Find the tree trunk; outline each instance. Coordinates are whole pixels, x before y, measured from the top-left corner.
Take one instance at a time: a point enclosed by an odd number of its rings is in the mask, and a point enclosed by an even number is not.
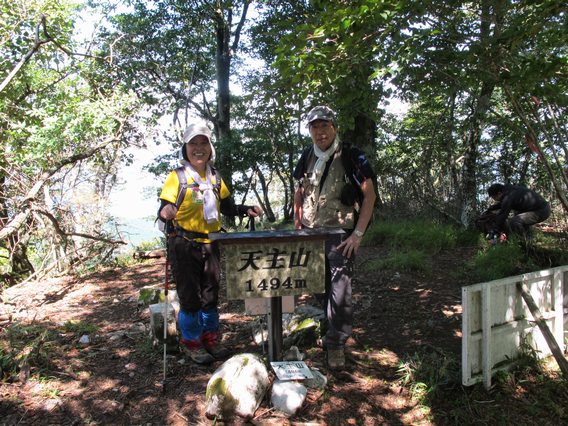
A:
[[[473,111],[469,123],[467,132],[462,175],[462,186],[463,190],[460,204],[461,208],[460,221],[465,226],[469,226],[473,219],[472,215],[477,209],[477,176],[478,149],[486,115],[491,105],[491,97],[497,82],[498,68],[497,62],[500,61],[500,54],[499,45],[493,40],[500,35],[501,30],[505,4],[504,0],[482,0],[481,5],[481,11],[479,33],[480,47],[480,58],[477,70],[481,80],[481,86],[478,95],[473,104]]]
[[[253,190],[257,198],[263,209],[267,219],[270,223],[275,222],[275,215],[272,208],[269,198],[269,186],[266,181],[264,175],[256,164],[254,171],[260,183],[262,190],[262,196],[257,192],[255,184],[253,186]]]
[[[482,85],[478,98],[475,103],[475,108],[471,118],[467,135],[465,148],[463,169],[462,170],[462,190],[460,204],[461,209],[460,218],[461,224],[465,226],[469,226],[473,219],[473,213],[477,211],[477,165],[479,153],[478,149],[485,116],[490,106],[490,99],[495,87],[493,83],[486,83]]]
[[[216,69],[217,91],[217,110],[216,125],[218,145],[217,156],[218,165],[224,177],[225,182],[231,191],[232,189],[232,175],[233,171],[231,150],[232,152],[232,146],[230,126],[230,85],[229,81],[231,64],[230,49],[230,23],[225,22],[223,11],[220,7],[216,13]]]
[[[359,112],[354,119],[354,126],[353,130],[342,131],[339,129],[342,134],[341,139],[358,147],[362,150],[367,153],[373,152],[375,138],[376,136],[376,122],[367,115],[361,112]]]
[[[18,281],[25,278],[34,273],[34,268],[27,256],[27,244],[26,246],[22,240],[14,245],[11,249],[11,262],[12,274],[17,277]],[[12,237],[9,238],[12,240]]]

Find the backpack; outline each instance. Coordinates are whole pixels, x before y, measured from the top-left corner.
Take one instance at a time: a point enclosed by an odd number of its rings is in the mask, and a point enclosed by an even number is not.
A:
[[[179,209],[185,197],[187,190],[188,186],[187,177],[185,173],[184,166],[181,166],[175,169],[179,182],[178,191],[175,204],[176,208]],[[215,184],[213,188],[217,198],[220,198],[221,178],[220,174],[216,168],[211,167],[213,173],[215,177]],[[169,225],[167,230],[166,227],[166,222],[158,215],[156,222],[158,222],[158,226],[159,230],[169,235],[173,232],[173,225],[170,220]]]
[[[497,214],[493,212],[485,212],[481,215],[475,219],[474,224],[475,228],[483,233],[489,233],[493,231],[497,230],[496,220]]]
[[[344,187],[341,195],[343,203],[347,205],[357,205],[357,211],[363,203],[363,194],[360,187],[361,182],[358,178],[359,172],[359,164],[353,159],[362,153],[359,149],[348,142],[344,142],[342,146],[341,157],[343,167],[344,167],[346,176],[351,184]],[[371,178],[372,180],[375,194],[375,206],[379,205],[378,181],[375,173]],[[371,222],[374,218],[374,214],[371,220]]]

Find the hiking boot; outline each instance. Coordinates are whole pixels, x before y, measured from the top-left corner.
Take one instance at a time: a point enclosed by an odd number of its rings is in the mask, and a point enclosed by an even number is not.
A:
[[[223,345],[220,341],[220,336],[219,332],[205,332],[201,337],[201,341],[206,351],[216,359],[224,359],[228,357],[231,353],[229,349]]]
[[[190,359],[197,364],[204,365],[210,364],[215,360],[211,354],[205,350],[204,346],[198,341],[194,341],[188,340],[181,338],[180,342],[185,350]]]
[[[340,348],[327,348],[327,363],[329,368],[335,370],[342,370],[345,366],[345,357],[344,350],[341,346]]]

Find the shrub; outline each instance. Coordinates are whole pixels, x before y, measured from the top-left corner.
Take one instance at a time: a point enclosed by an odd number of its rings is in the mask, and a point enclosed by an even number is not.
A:
[[[459,383],[460,370],[458,364],[454,358],[445,353],[440,348],[430,352],[416,353],[407,359],[400,362],[397,367],[397,374],[401,385],[407,387],[411,392],[414,397],[422,403],[425,403],[434,398],[443,387],[453,386]]]
[[[476,280],[480,282],[489,281],[519,274],[524,269],[523,264],[524,254],[519,245],[512,243],[498,244],[494,246],[487,246],[479,251],[469,263],[468,266],[471,271],[471,276]]]

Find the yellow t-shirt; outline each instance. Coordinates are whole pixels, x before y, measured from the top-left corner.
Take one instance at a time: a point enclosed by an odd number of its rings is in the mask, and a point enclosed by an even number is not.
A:
[[[197,184],[185,170],[188,184],[187,191],[174,220],[175,224],[190,232],[204,233],[217,232],[221,229],[221,224],[220,220],[212,223],[207,223],[204,218],[203,209],[203,194],[199,189]],[[170,172],[166,179],[159,198],[175,204],[178,194],[179,180],[175,170]],[[230,192],[223,180],[221,178],[220,199],[224,199],[230,196]],[[213,173],[212,180],[213,185],[217,184],[216,177]],[[205,173],[200,177],[205,180]],[[217,205],[219,210],[219,204],[218,200]]]

